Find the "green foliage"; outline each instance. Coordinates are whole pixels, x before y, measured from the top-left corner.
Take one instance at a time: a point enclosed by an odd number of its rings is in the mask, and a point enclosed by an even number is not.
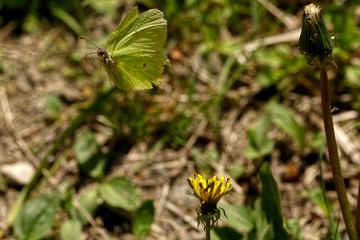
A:
[[[269,164],[266,162],[260,167],[260,178],[263,185],[262,189],[261,197],[256,200],[253,208],[249,207],[230,204],[222,205],[221,208],[225,210],[226,216],[222,216],[222,221],[226,223],[227,227],[219,228],[214,228],[212,232],[213,239],[229,239],[224,236],[236,236],[236,239],[247,239],[245,240],[259,239],[264,240],[287,239],[301,240],[301,235],[298,219],[293,219],[286,222],[287,228],[291,234],[291,237],[285,228],[285,224],[283,220],[280,193],[276,182],[272,175]]]
[[[295,139],[298,143],[302,150],[305,146],[305,131],[304,127],[300,126],[295,119],[293,112],[284,106],[274,101],[270,101],[266,106],[266,110],[271,116],[272,121],[282,130],[289,135]]]
[[[330,212],[329,212],[325,202],[323,194],[321,189],[312,189],[314,190],[310,191],[309,196],[313,203],[319,207],[320,207],[323,212],[328,216],[330,215]]]
[[[262,200],[263,199],[260,198],[256,199],[254,204],[253,213],[254,224],[255,228],[249,233],[249,235],[248,239],[265,239],[265,236],[268,231],[271,227],[271,226],[267,221],[264,210],[262,208]]]
[[[181,116],[178,116],[172,121],[166,124],[162,123],[159,123],[159,130],[157,131],[162,132],[163,136],[164,143],[168,144],[173,148],[177,148],[185,145],[189,131],[189,129],[193,123],[194,119],[192,116],[188,117],[183,115],[179,115]]]
[[[78,35],[81,35],[85,33],[85,30],[77,20],[73,18],[73,16],[68,13],[61,8],[54,5],[50,5],[50,10],[53,15],[54,16],[58,18],[62,21],[73,31]]]
[[[45,106],[48,111],[55,115],[58,115],[61,109],[62,105],[62,101],[56,96],[52,94],[48,94],[46,95],[45,96]]]
[[[16,235],[19,239],[34,240],[41,239],[47,232],[51,228],[55,221],[55,217],[57,213],[60,204],[59,195],[56,193],[52,193],[46,194],[39,195],[29,201],[24,205],[16,219],[14,223],[14,231]]]
[[[350,6],[347,4],[342,5],[335,6],[331,8],[325,12],[325,17],[329,19],[334,25],[334,29],[333,30],[335,34],[337,47],[338,47],[342,50],[347,51],[351,51],[358,43],[360,39],[360,30],[356,27],[355,14],[355,6]]]
[[[89,131],[85,131],[78,136],[75,142],[74,147],[74,152],[80,168],[88,175],[94,178],[101,179],[104,177],[106,167],[108,160],[107,156],[101,152],[101,147],[96,141],[95,137],[93,133]]]
[[[219,154],[217,150],[215,149],[209,149],[205,150],[202,154],[197,148],[193,148],[192,151],[191,151],[195,161],[196,166],[197,166],[202,169],[206,173],[210,173],[212,170],[211,166],[211,162],[213,161],[217,163],[219,159]]]
[[[290,236],[285,228],[285,225],[282,214],[281,199],[279,189],[275,180],[272,175],[269,164],[266,162],[260,167],[260,178],[263,185],[261,195],[261,197],[256,200],[253,208],[249,207],[230,204],[222,205],[221,207],[225,212],[227,216],[222,216],[221,220],[226,223],[227,227],[221,228],[214,228],[212,235],[216,239],[228,239],[227,236],[236,236],[236,239],[245,239],[250,240],[254,239],[265,240],[286,239],[290,239]],[[292,219],[287,222],[286,225],[291,233],[291,239],[301,239],[301,234],[298,220]],[[247,233],[240,236],[238,233]]]
[[[223,216],[222,219],[228,226],[240,232],[250,232],[254,227],[254,216],[249,208],[242,206],[227,204],[228,205],[223,205],[222,207],[226,213],[227,218]]]
[[[100,184],[99,189],[100,196],[104,199],[105,202],[111,206],[121,208],[130,211],[135,209],[139,203],[140,198],[138,193],[135,188],[127,178],[123,177],[115,177],[108,181]]]
[[[283,131],[295,139],[299,145],[300,149],[304,149],[305,145],[305,131],[304,127],[300,126],[295,119],[294,113],[289,109],[275,101],[269,101],[265,106],[265,111],[255,122],[253,128],[247,130],[247,136],[249,141],[249,145],[244,149],[244,154],[247,158],[256,159],[260,159],[272,152],[275,146],[275,141],[267,137],[268,132],[271,126],[271,123],[273,123],[277,126]]]
[[[81,238],[82,227],[80,222],[76,220],[68,220],[61,225],[60,230],[60,235],[62,240],[80,240]]]
[[[301,231],[300,224],[298,219],[290,219],[286,221],[286,227],[289,231],[291,234],[291,239],[294,240],[299,240],[303,239],[302,236]]]
[[[37,0],[33,1],[11,0],[5,0],[0,3],[0,11],[6,13],[11,13],[11,11],[15,11],[19,14],[14,15],[10,14],[3,14],[0,23],[1,24],[5,23],[10,22],[15,19],[22,25],[22,29],[26,31],[31,32],[35,31],[39,29],[41,23],[47,22],[53,18],[56,18],[62,22],[71,29],[74,33],[79,34],[83,34],[85,31],[82,26],[84,19],[84,12],[80,4],[80,0],[70,1],[61,0],[59,1],[51,1]],[[52,13],[49,17],[48,13]],[[46,19],[48,21],[43,21]]]
[[[230,176],[233,179],[239,179],[243,174],[245,170],[245,167],[242,165],[235,163],[230,163],[226,165],[226,171]]]
[[[265,113],[258,118],[255,123],[253,129],[248,129],[247,132],[247,136],[249,140],[250,144],[244,149],[244,154],[247,158],[256,159],[261,158],[269,154],[273,150],[275,145],[275,141],[272,140],[267,137],[267,134],[270,128],[271,124],[271,118],[270,114]]]
[[[282,85],[284,80],[289,74],[289,68],[286,66],[293,65],[293,63],[289,63],[289,61],[294,61],[291,57],[291,48],[287,45],[278,45],[273,48],[255,52],[256,61],[258,61],[260,66],[264,66],[262,70],[257,76],[257,80],[261,86],[265,88],[275,84]]]
[[[78,203],[75,205],[71,205],[70,214],[71,218],[81,223],[82,227],[88,224],[88,218],[83,214],[89,214],[90,217],[94,217],[97,210],[99,206],[98,200],[99,196],[99,192],[98,188],[93,188],[95,189],[88,190],[77,196],[76,196],[74,200]],[[81,209],[78,209],[80,205]],[[86,211],[85,213],[83,212]]]
[[[360,77],[360,70],[358,66],[352,65],[351,64],[347,66],[344,69],[345,74],[346,78],[345,84],[350,87],[357,88],[359,88],[360,86],[360,84],[358,80]]]
[[[212,240],[216,240],[231,239],[243,240],[244,238],[242,235],[233,229],[228,227],[214,227],[211,231],[211,235],[210,235]]]
[[[136,235],[138,239],[144,239],[150,230],[151,225],[154,219],[155,208],[154,207],[153,202],[152,200],[148,200],[143,203],[136,212],[134,218],[133,216],[132,225],[132,232]]]
[[[266,215],[267,221],[272,225],[268,230],[266,235],[270,234],[273,236],[268,239],[290,239],[284,227],[283,217],[282,215],[281,196],[276,182],[272,175],[269,163],[265,162],[260,169],[260,178],[263,185],[262,189],[261,198],[262,208]]]

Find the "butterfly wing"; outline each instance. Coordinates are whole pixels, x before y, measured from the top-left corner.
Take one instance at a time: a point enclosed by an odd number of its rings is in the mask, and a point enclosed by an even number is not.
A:
[[[138,16],[138,8],[136,5],[127,15],[124,19],[119,25],[113,32],[109,38],[109,39],[106,45],[106,49],[112,49],[114,48],[114,44],[115,46],[119,40],[118,36],[120,32],[136,19]]]
[[[163,48],[167,34],[167,23],[162,12],[156,9],[149,10],[135,17],[133,12],[138,10],[133,10],[129,13],[133,16],[125,18],[126,24],[121,23],[111,36],[107,44],[107,48],[109,55],[115,64],[109,63],[104,65],[113,83],[122,90],[133,91],[152,88],[152,84],[157,85],[162,81],[161,75],[164,69],[164,65],[171,65],[168,59],[163,53]]]

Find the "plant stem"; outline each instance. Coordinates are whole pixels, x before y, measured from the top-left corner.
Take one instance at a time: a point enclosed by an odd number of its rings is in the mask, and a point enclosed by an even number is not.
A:
[[[206,224],[205,228],[206,232],[206,238],[204,239],[209,240],[210,240],[210,218],[208,215],[206,219]]]
[[[333,179],[335,186],[341,209],[342,213],[350,240],[356,240],[357,236],[354,219],[350,207],[348,200],[345,186],[341,171],[340,163],[339,159],[332,118],[331,105],[329,95],[328,80],[326,68],[326,63],[319,61],[320,75],[320,83],[322,104],[322,108],[324,124],[325,129],[328,148],[330,163],[333,175]]]
[[[358,194],[358,198],[356,214],[356,220],[355,225],[356,223],[356,228],[358,235],[359,238],[360,236],[360,200],[359,196],[360,192],[360,185],[359,183]],[[360,175],[358,181],[360,184]]]

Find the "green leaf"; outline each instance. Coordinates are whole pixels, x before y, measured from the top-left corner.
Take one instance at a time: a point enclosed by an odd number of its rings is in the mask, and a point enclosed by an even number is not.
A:
[[[269,234],[269,229],[271,228],[272,230],[272,225],[269,225],[266,218],[265,213],[262,209],[262,207],[261,198],[257,198],[255,201],[254,206],[254,208],[252,212],[254,224],[256,229],[256,231],[252,231],[249,235],[249,239],[262,239],[262,240],[266,239],[266,235]]]
[[[258,118],[255,123],[253,129],[249,129],[247,130],[247,134],[250,144],[244,150],[244,156],[248,158],[253,159],[261,158],[271,153],[274,148],[275,144],[276,143],[272,140],[267,138],[267,134],[269,130],[271,123],[270,115],[266,113],[265,113]]]
[[[40,239],[45,235],[52,226],[55,220],[55,217],[60,203],[58,194],[54,193],[48,194],[43,194],[36,197],[27,202],[21,210],[14,223],[14,229],[15,235],[21,239],[31,240],[35,240]]]
[[[354,65],[348,65],[344,67],[345,74],[345,78],[344,79],[346,82],[348,86],[355,88],[359,88],[360,86],[359,80],[360,76],[360,70],[358,66]]]
[[[153,223],[155,210],[154,208],[153,201],[151,200],[147,200],[149,201],[144,202],[140,208],[137,211],[132,221],[132,232],[136,235],[138,239],[144,239],[150,230],[151,224]]]
[[[265,213],[268,223],[273,224],[274,235],[274,239],[285,239],[283,240],[290,239],[284,227],[282,212],[281,202],[281,198],[279,190],[276,182],[272,175],[269,163],[268,162],[264,162],[260,169],[260,177],[262,184],[262,191],[261,196],[262,202],[262,208]]]
[[[253,129],[248,129],[246,132],[250,145],[255,149],[257,148],[256,133],[257,132]]]
[[[131,211],[135,209],[139,202],[140,197],[136,189],[128,179],[124,177],[115,177],[109,181],[101,184],[99,189],[101,197],[103,197],[106,203],[113,207],[117,207],[129,211]]]
[[[70,210],[72,207],[72,201],[71,203],[74,193],[75,193],[75,189],[73,188],[69,188],[64,191],[64,194],[62,198],[62,205],[65,210],[70,211]]]
[[[80,222],[76,220],[68,220],[61,225],[60,230],[60,235],[62,240],[79,240],[81,239],[82,227]]]
[[[250,145],[246,147],[245,148],[243,153],[245,157],[252,159],[262,158],[263,157],[271,153],[275,146],[275,142],[273,140],[267,139],[264,143],[259,150],[254,147]]]
[[[84,165],[91,157],[97,153],[98,144],[97,143],[93,133],[89,131],[84,131],[86,132],[82,132],[79,136],[77,136],[74,146],[75,156],[77,160],[80,165]]]
[[[330,213],[327,208],[326,203],[325,203],[323,194],[321,189],[315,189],[311,191],[309,195],[312,202],[316,205],[321,208],[324,213],[328,216],[330,216]]]
[[[264,113],[266,114],[262,114],[256,121],[254,125],[255,137],[255,144],[257,147],[261,147],[261,145],[263,145],[267,138],[267,135],[271,125],[270,116],[271,115]]]
[[[89,131],[85,131],[78,136],[75,141],[74,148],[75,156],[81,170],[85,172],[88,175],[94,178],[101,179],[104,177],[105,168],[106,168],[108,160],[106,155],[102,154],[100,150],[100,147],[97,142],[93,133]]]
[[[234,229],[227,227],[215,227],[210,231],[211,240],[215,240],[232,239],[240,240],[244,239],[244,237],[236,231]]]
[[[288,229],[289,229],[292,237],[290,238],[293,240],[299,240],[303,239],[301,235],[301,231],[299,221],[299,219],[291,219],[286,222],[286,225]]]
[[[305,129],[296,122],[293,112],[284,106],[274,101],[270,101],[266,106],[266,108],[267,112],[271,114],[271,118],[272,120],[279,128],[292,137],[297,141],[301,149],[303,149],[305,145]]]
[[[265,230],[262,240],[278,240],[273,236],[275,235],[274,232],[274,228],[272,222],[265,228]]]
[[[249,232],[254,228],[252,215],[250,210],[247,207],[239,205],[227,204],[225,205],[221,205],[221,206],[225,211],[227,217],[222,217],[221,219],[229,226],[241,232]]]
[[[225,167],[226,171],[230,176],[233,179],[237,179],[241,177],[245,171],[245,166],[237,163],[227,163]]]
[[[274,71],[274,69],[268,66],[265,66],[261,72],[257,75],[256,79],[262,88],[267,88],[273,85],[277,84],[284,79],[284,75],[288,72],[281,70]]]
[[[45,97],[45,106],[48,111],[54,114],[59,114],[60,111],[62,106],[62,101],[56,96],[52,94],[46,94]]]
[[[86,191],[75,198],[75,200],[81,207],[84,210],[92,217],[94,217],[97,210],[99,206],[98,201],[97,201],[99,197],[99,192],[98,188],[94,188],[94,189]],[[81,210],[76,206],[72,205],[72,207],[70,211],[70,215],[73,219],[77,220],[84,226],[88,224],[88,221]]]
[[[32,12],[28,12],[30,13],[28,14],[23,22],[22,26],[23,30],[29,33],[35,32],[39,31],[39,30],[41,26],[39,19],[36,13]]]

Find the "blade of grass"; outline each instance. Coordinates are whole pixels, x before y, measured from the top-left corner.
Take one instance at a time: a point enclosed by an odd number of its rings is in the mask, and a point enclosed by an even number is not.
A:
[[[84,32],[85,34],[85,30],[76,20],[76,19],[62,9],[58,7],[51,7],[50,10],[53,15],[58,18],[62,21],[73,31],[78,35],[83,35]]]
[[[258,1],[250,1],[251,9],[251,17],[252,23],[254,27],[254,31],[257,35],[258,33],[260,20],[259,11],[259,7]]]
[[[219,105],[226,94],[228,92],[245,69],[246,69],[247,65],[246,63],[236,69],[233,74],[229,76],[229,75],[231,71],[230,71],[236,60],[236,56],[230,55],[227,59],[224,65],[221,73],[219,78],[220,86],[216,95],[214,99],[214,103],[216,106],[220,106]]]

